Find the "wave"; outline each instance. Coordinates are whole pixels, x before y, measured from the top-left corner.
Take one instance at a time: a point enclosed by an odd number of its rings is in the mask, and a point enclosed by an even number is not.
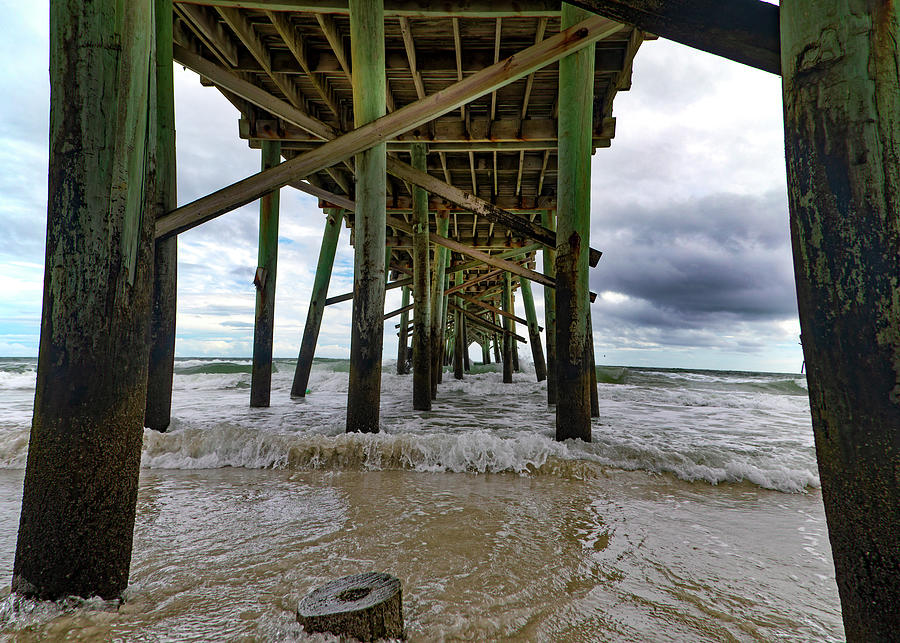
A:
[[[815,470],[802,465],[791,467],[774,460],[720,451],[685,453],[663,449],[651,444],[557,442],[545,434],[532,433],[503,438],[483,429],[454,434],[425,435],[410,433],[349,434],[261,432],[236,425],[220,425],[206,429],[186,428],[166,435],[146,430],[142,463],[145,468],[196,469],[234,467],[257,469],[266,468],[297,470],[409,470],[413,471],[482,474],[550,475],[578,479],[597,477],[604,467],[672,474],[686,481],[704,481],[711,484],[749,482],[763,488],[792,493],[820,486]],[[342,431],[337,426],[327,430]]]

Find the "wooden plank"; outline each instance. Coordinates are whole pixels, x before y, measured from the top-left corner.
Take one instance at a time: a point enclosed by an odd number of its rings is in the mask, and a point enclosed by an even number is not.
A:
[[[578,50],[621,30],[620,24],[595,16],[517,54],[460,81],[445,89],[379,118],[274,168],[251,176],[174,210],[157,222],[157,236],[164,236],[179,233],[255,200],[265,193],[340,162],[374,145],[421,125],[466,103],[525,76],[533,70],[559,60],[569,52]]]
[[[779,7],[760,0],[668,0],[661,2],[657,0],[573,0],[572,4],[621,22],[633,25],[644,31],[775,74],[780,74],[781,66],[779,35]]]
[[[413,18],[450,18],[454,16],[490,18],[503,17],[554,17],[560,15],[559,2],[552,0],[464,0],[450,3],[443,0],[387,0],[384,4],[385,16],[401,16]],[[197,4],[261,10],[302,12],[306,13],[349,14],[348,0],[181,0],[178,4]]]

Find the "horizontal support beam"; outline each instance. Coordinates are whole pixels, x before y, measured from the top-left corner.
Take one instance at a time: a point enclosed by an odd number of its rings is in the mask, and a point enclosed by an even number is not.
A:
[[[475,324],[493,332],[504,334],[508,334],[513,337],[518,341],[525,344],[527,340],[523,337],[510,331],[500,326],[487,321],[475,314],[459,306],[452,302],[448,302],[448,307],[453,310],[459,311],[463,313],[467,319],[471,320]]]
[[[777,75],[781,72],[780,55],[779,7],[760,0],[654,0],[569,0],[572,4],[615,20],[636,26],[640,29],[694,48],[721,56]]]
[[[518,144],[556,144],[558,125],[556,119],[548,118],[523,119],[510,117],[493,120],[486,118],[473,118],[466,122],[446,116],[429,122],[428,132],[418,131],[399,135],[392,143],[427,143],[431,152],[436,151],[433,146],[437,144],[487,144],[491,143]],[[309,135],[305,129],[294,127],[289,124],[279,127],[271,120],[252,121],[245,117],[239,120],[239,131],[242,138],[275,139],[285,142],[292,141],[318,143],[317,139]],[[593,135],[595,139],[614,139],[616,128],[616,118],[608,117],[597,124]]]
[[[470,287],[487,280],[493,279],[498,277],[502,277],[504,271],[498,269],[496,270],[479,275],[463,283],[455,285],[445,290],[445,295],[449,295],[466,290]]]
[[[439,235],[435,233],[429,233],[429,239],[432,243],[442,246],[459,253],[464,254],[478,260],[483,263],[529,279],[534,282],[551,288],[555,287],[555,281],[550,277],[524,267],[517,263],[511,262],[477,250],[451,239]],[[408,234],[412,235],[412,226],[402,220],[388,216],[387,224]]]
[[[253,201],[267,193],[345,160],[381,142],[413,129],[437,117],[523,77],[535,70],[557,61],[567,55],[621,30],[623,25],[595,16],[584,21],[446,88],[388,114],[279,165],[251,176],[174,210],[156,221],[156,236],[161,237],[182,232]]]
[[[545,246],[555,249],[557,245],[555,232],[525,218],[516,216],[490,203],[411,166],[393,157],[387,157],[387,172],[424,189],[430,193],[441,197],[475,214],[495,223],[500,224],[515,233],[526,238],[537,241]],[[602,254],[599,250],[589,248],[590,266],[596,266]]]
[[[354,296],[353,292],[343,294],[328,298],[325,301],[325,306],[352,300]],[[395,289],[399,287],[411,285],[412,283],[412,278],[405,278],[386,284],[385,290]]]
[[[480,307],[484,309],[510,319],[516,322],[527,326],[527,320],[517,316],[513,313],[505,311],[476,298],[460,293],[455,296]]]
[[[415,303],[402,307],[388,313],[385,313],[383,319],[385,321],[403,313],[413,310]]]
[[[520,248],[513,248],[492,256],[496,258],[508,259],[540,250],[543,246],[540,244],[533,244],[528,246],[524,246]],[[454,266],[448,267],[446,271],[448,275],[454,273],[480,267],[484,263],[478,260],[474,260],[461,263]]]
[[[560,12],[560,2],[551,0],[462,0],[450,3],[440,0],[385,0],[384,5],[384,16],[395,16],[429,18],[473,17],[488,18],[517,17],[551,17],[558,16]],[[336,14],[349,14],[348,1],[342,0],[179,0],[179,4],[192,4],[260,10]]]

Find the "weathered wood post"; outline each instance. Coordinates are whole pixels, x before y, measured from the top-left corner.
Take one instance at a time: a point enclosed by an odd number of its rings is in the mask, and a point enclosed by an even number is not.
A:
[[[518,349],[518,343],[514,338],[511,342],[512,363],[514,372],[520,372]],[[515,311],[515,297],[514,290],[511,284],[510,295],[510,301],[509,312],[514,313]],[[514,320],[510,319],[510,330],[513,334],[517,334],[516,323]]]
[[[493,340],[494,360],[497,364],[502,362],[500,339],[496,332],[493,335]],[[494,313],[493,318],[494,325],[497,321],[496,316]]]
[[[512,344],[515,340],[512,335],[512,320],[505,316],[503,316],[502,324],[505,331],[502,338],[503,346],[503,383],[512,383],[513,379],[513,363]],[[504,272],[503,277],[502,302],[502,308],[505,312],[512,313],[512,297],[511,276],[509,272]]]
[[[785,0],[780,4],[781,44],[789,204],[798,304],[819,472],[847,639],[851,641],[894,641],[900,628],[900,499],[900,307],[900,195],[900,20],[895,2],[851,0],[837,3],[814,3]]]
[[[595,418],[600,416],[599,405],[599,398],[597,386],[596,361],[593,340],[592,320],[590,312],[590,301],[588,304],[588,345],[590,354],[589,358],[590,374],[589,388],[590,400],[590,415]]]
[[[453,362],[454,378],[458,380],[463,379],[464,373],[464,360],[463,356],[464,346],[464,336],[463,323],[465,302],[457,298],[457,304],[460,308],[455,311],[454,328],[454,339]],[[457,279],[462,279],[461,274]]]
[[[408,374],[407,363],[409,358],[407,354],[409,335],[408,331],[409,323],[409,312],[403,312],[400,316],[400,320],[398,338],[398,352],[396,370],[398,375]],[[406,308],[410,302],[410,290],[408,286],[402,286],[402,297],[401,307]]]
[[[356,155],[356,192],[354,290],[352,320],[350,369],[346,428],[348,432],[379,432],[385,282],[386,168],[386,144],[382,142]],[[349,0],[354,120],[357,128],[385,114],[386,91],[383,4],[382,0]]]
[[[445,273],[449,259],[449,251],[442,247],[434,247],[434,261],[435,267],[433,278],[431,309],[432,344],[431,371],[431,398],[436,400],[438,382],[440,382],[443,369],[444,349],[444,335],[446,307],[444,294],[446,277]],[[445,237],[449,229],[449,213],[445,211],[438,211],[436,215],[436,233]]]
[[[413,187],[413,274],[414,304],[413,357],[413,408],[417,410],[431,410],[432,388],[432,353],[433,349],[431,279],[429,248],[429,231],[428,193],[423,188]],[[424,171],[428,170],[425,144],[412,144],[411,149],[411,161],[414,168]]]
[[[306,322],[296,365],[290,394],[292,398],[305,397],[324,311],[343,216],[343,210],[329,207],[326,211],[325,227],[322,239]]]
[[[547,395],[548,405],[554,405],[557,401],[556,353],[556,310],[555,289],[543,287],[544,307],[547,377]],[[544,274],[555,279],[556,273],[555,269],[556,253],[555,249],[545,245],[542,252]],[[551,210],[543,210],[542,215],[542,225],[551,230],[556,230],[556,222],[555,213]]]
[[[254,280],[256,291],[256,302],[250,400],[250,407],[268,407],[270,403],[274,323],[275,292],[276,284],[280,191],[276,190],[260,197],[258,264]],[[280,140],[263,140],[261,145],[262,171],[277,166],[280,162]]]
[[[172,236],[155,242],[153,295],[150,322],[150,342],[145,427],[165,432],[170,423],[175,350],[175,334],[177,287],[177,236]],[[150,141],[150,180],[149,191],[154,220],[176,207],[176,162],[172,40],[173,19],[172,0],[155,0],[156,45],[154,67],[156,92],[155,113],[155,140]]]
[[[462,326],[461,326],[463,338],[463,360],[464,372],[470,372],[471,366],[469,352],[468,323],[464,314],[462,320]],[[465,309],[465,304],[463,301],[462,305]]]
[[[590,171],[594,70],[594,45],[590,45],[560,60],[559,67],[558,169],[556,289],[556,354],[557,392],[556,439],[561,441],[570,438],[591,439],[588,333],[588,256],[590,228]],[[565,29],[589,17],[590,13],[563,2],[560,26]]]
[[[546,377],[546,369],[534,302],[530,281],[521,277],[519,281],[528,325],[529,337],[534,365],[536,378],[538,382],[543,381]]]
[[[50,4],[50,103],[48,209],[42,322],[34,406],[11,591],[48,600],[71,595],[117,598],[126,587],[129,571],[146,401],[153,255],[153,217],[148,214],[145,173],[148,162],[148,118],[153,118],[150,76],[154,26],[154,3],[150,0],[128,2],[59,0]]]
[[[487,365],[491,363],[490,350],[489,344],[486,342],[481,344],[482,351],[483,365]]]

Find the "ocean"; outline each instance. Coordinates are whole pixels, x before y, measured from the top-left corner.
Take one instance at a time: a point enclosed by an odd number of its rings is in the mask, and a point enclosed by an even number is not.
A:
[[[316,586],[346,574],[383,570],[400,578],[409,641],[842,641],[843,631],[815,459],[805,378],[801,375],[615,367],[598,367],[600,418],[593,421],[593,443],[554,442],[554,413],[546,404],[546,387],[526,370],[504,385],[498,365],[478,366],[460,382],[447,372],[431,413],[412,410],[410,375],[396,376],[394,363],[384,363],[380,434],[344,434],[348,361],[316,359],[306,400],[289,399],[294,360],[276,360],[270,409],[249,409],[250,361],[230,359],[178,359],[176,369],[172,428],[165,434],[145,430],[130,583],[122,605],[74,598],[57,603],[26,602],[9,594],[34,392],[36,360],[0,358],[0,639],[90,641],[330,641],[334,637],[305,635],[293,617],[298,601]]]

